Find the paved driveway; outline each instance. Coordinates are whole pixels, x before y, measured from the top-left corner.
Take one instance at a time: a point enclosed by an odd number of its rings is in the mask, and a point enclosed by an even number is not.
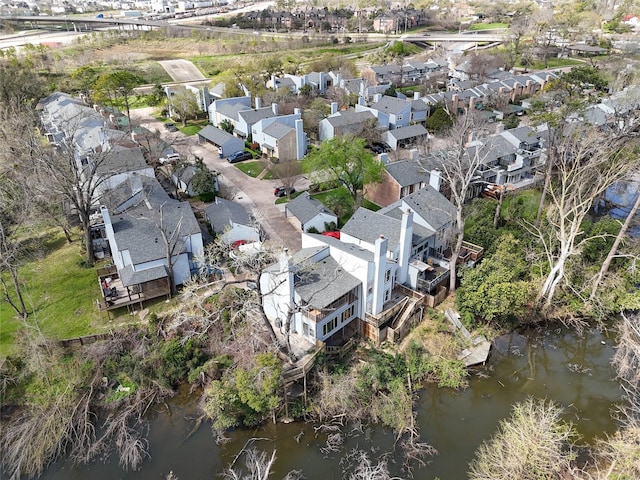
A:
[[[182,60],[167,60],[157,62],[164,68],[174,81],[179,82],[188,82],[192,81],[205,80],[204,76],[191,61]]]
[[[212,170],[219,172],[219,180],[223,196],[242,204],[248,212],[255,212],[267,234],[267,242],[276,246],[284,246],[295,252],[301,248],[300,232],[284,216],[283,205],[275,205],[274,188],[279,185],[279,180],[261,180],[247,176],[233,165],[220,158],[216,147],[210,144],[198,144],[196,135],[188,137],[178,133],[169,133],[163,127],[162,122],[152,118],[153,108],[131,110],[132,120],[151,130],[158,130],[164,139],[173,146],[183,157],[196,156],[203,158],[206,165]],[[306,179],[301,179],[295,185],[296,189],[307,188],[309,183]]]

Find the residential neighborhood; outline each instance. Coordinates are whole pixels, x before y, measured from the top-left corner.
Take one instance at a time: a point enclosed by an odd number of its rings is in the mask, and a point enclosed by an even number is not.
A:
[[[343,4],[303,2],[163,1],[34,3],[0,0],[0,418],[0,477],[60,479],[75,476],[109,479],[129,471],[145,478],[374,478],[456,478],[509,480],[533,475],[548,478],[640,478],[636,457],[640,415],[640,382],[632,367],[640,362],[640,278],[636,266],[640,253],[640,111],[638,19],[631,5],[520,3]]]

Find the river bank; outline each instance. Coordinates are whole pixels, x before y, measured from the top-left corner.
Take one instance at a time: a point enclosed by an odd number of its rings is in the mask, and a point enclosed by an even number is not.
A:
[[[532,330],[500,337],[486,366],[472,370],[469,387],[460,391],[428,385],[420,392],[416,410],[422,439],[435,447],[440,453],[428,459],[429,465],[416,470],[414,478],[431,479],[438,477],[443,480],[466,478],[468,465],[479,445],[493,434],[499,421],[507,416],[513,403],[530,396],[554,400],[565,408],[565,417],[574,423],[586,443],[616,431],[617,425],[610,415],[621,400],[621,392],[610,363],[616,339],[600,331],[585,331],[583,337],[560,327],[547,331]],[[67,461],[52,466],[42,477],[49,480],[76,479],[158,479],[172,471],[181,479],[215,477],[227,466],[251,438],[262,438],[254,443],[258,449],[270,452],[277,449],[273,478],[281,478],[291,470],[301,470],[308,480],[343,479],[344,460],[347,453],[355,448],[367,451],[373,460],[389,453],[390,472],[402,478],[407,478],[401,467],[403,458],[393,451],[394,434],[390,429],[365,425],[362,430],[344,428],[344,441],[338,452],[325,452],[327,435],[315,432],[313,425],[298,422],[274,425],[269,423],[255,430],[242,429],[231,432],[227,443],[216,444],[209,424],[203,422],[193,436],[185,440],[199,415],[194,398],[184,394],[169,401],[171,415],[162,407],[149,415],[150,458],[138,472],[122,472],[115,458],[85,466],[73,466]]]

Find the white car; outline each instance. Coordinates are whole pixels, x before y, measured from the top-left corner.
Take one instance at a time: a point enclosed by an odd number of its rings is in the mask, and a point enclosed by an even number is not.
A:
[[[176,163],[180,161],[180,154],[179,154],[175,152],[174,153],[170,153],[168,154],[164,157],[159,158],[159,162],[162,164],[169,163]]]

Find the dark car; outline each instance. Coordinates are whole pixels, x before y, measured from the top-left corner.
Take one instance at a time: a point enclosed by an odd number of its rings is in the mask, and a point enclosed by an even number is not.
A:
[[[230,163],[235,163],[254,158],[253,157],[252,154],[248,152],[242,151],[243,152],[238,152],[231,155],[226,160]]]
[[[291,187],[279,186],[274,189],[274,195],[278,197],[283,197],[287,195],[290,195],[296,192],[295,188]]]
[[[165,123],[165,125],[164,126],[167,131],[172,132],[177,132],[178,130],[177,126],[173,123]]]

